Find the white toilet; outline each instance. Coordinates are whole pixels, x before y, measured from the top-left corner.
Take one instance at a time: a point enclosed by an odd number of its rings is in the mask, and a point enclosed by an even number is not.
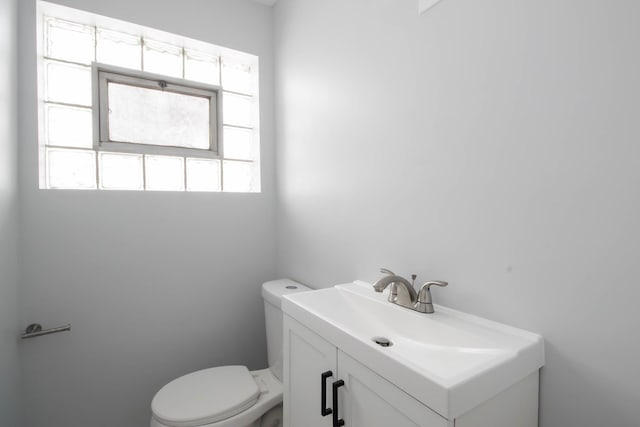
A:
[[[275,280],[262,284],[262,294],[264,301],[269,369],[250,371],[244,366],[224,366],[211,368],[191,373],[171,381],[156,393],[151,404],[152,414],[151,427],[280,427],[282,423],[282,335],[283,327],[282,322],[281,299],[284,294],[306,291],[311,289],[290,280]]]

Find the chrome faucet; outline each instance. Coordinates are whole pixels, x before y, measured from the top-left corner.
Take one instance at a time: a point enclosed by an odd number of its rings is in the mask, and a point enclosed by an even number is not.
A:
[[[386,275],[379,280],[373,285],[375,292],[382,292],[387,286],[391,285],[388,301],[401,306],[409,308],[412,308],[417,301],[417,294],[412,283],[410,283],[404,278],[395,274],[389,270],[384,268],[379,270]]]
[[[430,289],[431,285],[442,286],[447,286],[448,282],[438,281],[429,281],[423,284],[417,294],[416,292],[413,283],[387,269],[383,269],[379,270],[385,275],[373,284],[373,287],[376,292],[381,292],[388,286],[390,286],[388,301],[395,304],[423,313],[433,313],[434,311]],[[416,275],[412,275],[413,282],[416,278]]]

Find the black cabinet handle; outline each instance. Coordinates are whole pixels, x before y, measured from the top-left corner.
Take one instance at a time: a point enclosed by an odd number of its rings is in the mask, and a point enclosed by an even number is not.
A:
[[[339,413],[338,402],[338,388],[344,386],[345,384],[343,380],[339,380],[332,383],[333,399],[333,427],[340,427],[345,425],[344,420],[338,418]]]
[[[323,417],[328,415],[332,413],[332,409],[326,407],[326,380],[333,375],[332,371],[326,371],[321,374],[321,414]]]

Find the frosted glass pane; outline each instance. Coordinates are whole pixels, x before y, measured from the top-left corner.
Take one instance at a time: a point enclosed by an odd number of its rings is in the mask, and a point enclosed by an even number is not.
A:
[[[142,55],[141,38],[127,34],[113,31],[98,29],[97,36],[97,58],[98,62],[132,69],[140,70],[142,65],[141,60]]]
[[[78,66],[60,63],[59,62],[47,61],[45,65],[46,73],[46,99],[50,101],[80,105],[91,106],[92,100],[91,71],[89,67]]]
[[[223,98],[223,123],[233,125],[249,127],[253,126],[253,103],[251,97],[224,93]]]
[[[51,18],[46,18],[46,56],[53,58],[69,61],[90,64],[95,58],[94,27],[92,27]]]
[[[144,47],[144,71],[170,76],[183,78],[183,66],[182,49],[173,45],[147,40],[145,38]]]
[[[252,94],[252,82],[250,70],[250,67],[245,65],[229,63],[223,61],[222,68],[222,85],[224,90],[249,94]]]
[[[223,166],[223,172],[224,176],[223,180],[225,192],[250,192],[252,188],[252,176],[253,164],[250,162],[242,162],[224,161]]]
[[[187,159],[187,191],[220,191],[220,166],[218,160],[198,159]]]
[[[180,191],[184,191],[184,159],[178,157],[156,156],[145,156],[145,165],[146,187],[149,190]]]
[[[92,148],[93,142],[92,113],[90,109],[70,107],[50,104],[46,104],[46,124],[47,144],[50,145],[75,147]]]
[[[210,149],[210,130],[209,126],[210,110],[209,99],[199,96],[194,96],[115,83],[108,83],[109,111],[109,140],[114,141],[153,145],[170,146],[203,149]]]
[[[187,79],[213,85],[219,85],[219,65],[217,57],[187,50],[185,53],[185,79]]]
[[[254,158],[253,153],[253,130],[229,127],[224,127],[224,154],[225,158],[248,160],[252,160]]]
[[[47,166],[48,184],[49,188],[64,189],[96,189],[95,151],[89,151],[49,149],[47,152]]]
[[[142,155],[110,153],[103,152],[99,154],[100,162],[100,187],[106,189],[139,190],[143,190],[143,164]]]

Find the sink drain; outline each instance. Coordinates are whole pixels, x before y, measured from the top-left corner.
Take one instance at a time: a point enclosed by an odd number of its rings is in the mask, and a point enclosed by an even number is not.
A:
[[[374,337],[373,336],[372,341],[379,345],[383,347],[389,347],[393,345],[392,341],[384,337]]]

